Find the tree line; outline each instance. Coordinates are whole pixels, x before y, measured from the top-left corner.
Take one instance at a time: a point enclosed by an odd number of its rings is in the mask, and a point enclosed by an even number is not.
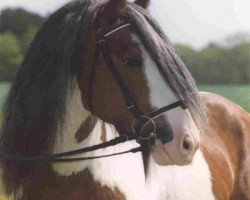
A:
[[[6,9],[1,11],[0,18],[0,82],[10,82],[13,80],[15,73],[19,67],[28,48],[31,41],[41,25],[44,21],[43,17],[31,12],[27,11],[23,9]]]
[[[236,35],[228,37],[226,45],[211,43],[206,47],[200,50],[196,50],[191,47],[185,45],[177,44],[176,47],[177,51],[192,74],[197,82],[201,84],[250,84],[250,40],[246,40],[242,38],[249,38],[237,33]],[[232,44],[229,40],[232,39]]]
[[[225,44],[211,43],[201,50],[196,50],[189,46],[181,44],[175,45],[177,51],[199,84],[250,84],[250,36],[247,34],[235,34],[225,39]],[[20,65],[32,39],[45,19],[37,14],[28,11],[23,9],[4,9],[0,15],[0,82],[10,82],[13,80],[15,73]]]

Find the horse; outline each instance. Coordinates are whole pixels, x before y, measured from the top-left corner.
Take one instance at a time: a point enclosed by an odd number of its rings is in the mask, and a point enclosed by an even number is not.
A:
[[[146,10],[150,2],[146,0],[137,0],[131,3],[124,0],[76,0],[60,8],[47,19],[32,42],[24,60],[14,79],[5,105],[0,144],[1,174],[5,194],[9,199],[26,200],[81,200],[139,200],[143,199],[158,200],[166,199],[171,200],[203,200],[250,199],[250,169],[250,115],[234,103],[216,94],[199,92],[191,75],[160,27]],[[93,149],[98,143],[100,148],[81,154],[74,154],[79,149]],[[117,138],[121,141],[111,146],[104,146]]]

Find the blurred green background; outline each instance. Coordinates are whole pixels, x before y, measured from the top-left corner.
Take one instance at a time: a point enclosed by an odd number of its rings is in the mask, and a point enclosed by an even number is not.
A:
[[[201,49],[195,49],[190,46],[182,44],[174,44],[178,53],[182,58],[193,75],[196,80],[200,90],[214,92],[222,95],[238,103],[245,109],[250,112],[250,45],[249,34],[238,33],[224,38],[224,42],[216,43],[210,43],[205,47]],[[15,9],[6,9],[1,11],[0,18],[0,109],[2,108],[7,94],[16,71],[17,71],[28,48],[30,43],[38,30],[46,18],[26,10],[17,8]]]

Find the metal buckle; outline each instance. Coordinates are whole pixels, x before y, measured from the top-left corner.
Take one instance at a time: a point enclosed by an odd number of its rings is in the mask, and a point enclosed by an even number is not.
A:
[[[138,137],[137,142],[140,143],[140,140],[145,141],[149,140],[156,137],[156,125],[153,119],[145,115],[142,116],[141,116],[138,118],[133,120],[132,125],[132,129],[133,133],[138,135]],[[152,132],[150,133],[148,137],[142,137],[140,133],[142,132],[142,131],[150,122],[152,123],[154,128]],[[136,133],[135,129],[135,125],[136,121],[140,118],[144,118],[148,119],[148,122],[144,123],[139,132],[139,134]]]

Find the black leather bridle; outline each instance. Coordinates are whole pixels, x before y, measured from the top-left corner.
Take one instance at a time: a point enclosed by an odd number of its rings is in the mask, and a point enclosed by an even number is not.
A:
[[[109,37],[116,32],[126,27],[132,26],[131,22],[125,21],[124,21],[112,26],[105,31],[99,32],[97,38],[97,43],[95,53],[95,57],[93,65],[90,76],[89,86],[88,93],[88,102],[90,110],[93,111],[92,101],[93,93],[93,89],[92,89],[94,81],[93,82],[97,64],[98,56],[101,52],[104,58],[107,67],[115,80],[121,91],[125,102],[128,109],[132,114],[134,118],[134,121],[132,125],[133,134],[137,135],[137,139],[139,143],[144,140],[148,140],[156,136],[155,134],[156,130],[156,125],[154,119],[158,117],[167,111],[171,110],[177,107],[182,107],[183,109],[187,109],[187,103],[183,100],[181,100],[161,108],[154,111],[148,114],[142,112],[130,93],[121,75],[115,65],[109,52],[109,50],[106,44],[106,38]],[[171,128],[169,127],[168,133],[160,136],[158,135],[162,142],[164,144],[172,140],[173,136]],[[142,129],[148,125],[151,124],[154,130],[152,134],[141,135]]]
[[[102,53],[107,66],[110,72],[113,76],[117,84],[121,90],[124,100],[128,109],[132,114],[134,118],[134,122],[132,124],[133,133],[126,133],[109,141],[88,147],[62,153],[48,155],[42,156],[36,156],[30,157],[18,155],[7,155],[0,153],[0,161],[6,161],[25,162],[23,161],[43,162],[47,163],[54,162],[63,162],[78,161],[102,158],[107,157],[129,153],[135,153],[143,150],[142,144],[146,142],[149,143],[153,143],[155,138],[158,137],[161,141],[164,144],[171,141],[173,138],[173,134],[171,128],[168,129],[167,134],[157,134],[157,128],[156,124],[154,120],[161,115],[166,112],[175,108],[180,107],[183,109],[188,109],[187,103],[183,100],[181,100],[166,106],[158,109],[148,114],[143,113],[138,106],[134,100],[127,87],[121,75],[118,70],[115,66],[111,57],[108,49],[106,43],[106,38],[118,31],[124,28],[133,25],[127,21],[123,21],[110,27],[104,31],[99,32],[97,36],[97,41],[94,59],[93,64],[90,75],[89,87],[88,92],[88,102],[90,111],[93,111],[92,100],[93,96],[93,92],[92,88],[94,83],[94,77],[97,65],[97,62],[99,54]],[[66,158],[70,156],[75,156],[81,154],[116,145],[130,140],[136,140],[141,146],[121,152],[117,153],[99,156],[91,157],[74,157]],[[149,126],[150,124],[152,129],[145,134],[141,134],[144,129]]]

